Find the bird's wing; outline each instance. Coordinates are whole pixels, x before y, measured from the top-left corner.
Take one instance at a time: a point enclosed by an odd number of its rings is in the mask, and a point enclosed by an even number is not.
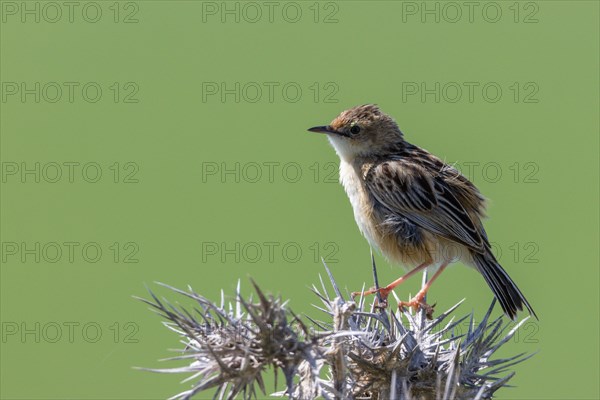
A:
[[[373,165],[365,175],[365,181],[368,191],[381,206],[386,209],[393,215],[399,214],[413,223],[431,232],[464,245],[478,252],[484,252],[486,241],[478,227],[482,227],[479,220],[475,222],[453,192],[458,189],[453,187],[453,183],[435,172],[429,171],[425,167],[405,159],[400,159],[383,162]]]

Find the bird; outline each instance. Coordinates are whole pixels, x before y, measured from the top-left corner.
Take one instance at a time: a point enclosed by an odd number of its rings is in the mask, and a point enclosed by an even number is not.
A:
[[[343,111],[328,125],[311,127],[307,131],[325,134],[340,159],[339,171],[341,183],[351,203],[356,223],[371,247],[379,250],[390,262],[399,264],[410,269],[407,273],[386,286],[352,294],[378,294],[386,306],[389,293],[415,273],[424,269],[435,271],[432,277],[411,300],[400,302],[399,308],[424,309],[430,319],[434,309],[424,301],[431,286],[448,265],[460,261],[480,273],[500,304],[506,316],[514,320],[518,312],[527,309],[531,315],[537,317],[529,302],[495,257],[482,222],[485,217],[486,200],[474,184],[457,170],[426,150],[408,142],[394,119],[380,110],[376,104],[365,104]]]

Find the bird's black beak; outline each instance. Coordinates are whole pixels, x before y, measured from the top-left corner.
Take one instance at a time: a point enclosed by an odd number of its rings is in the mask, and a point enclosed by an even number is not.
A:
[[[308,129],[308,131],[312,132],[330,134],[335,134],[340,136],[349,137],[350,137],[346,132],[336,130],[329,125],[327,126],[319,126],[313,127]]]
[[[313,127],[308,129],[308,131],[318,133],[323,133],[327,134],[332,133],[337,133],[331,126],[327,125],[328,126],[319,126]]]

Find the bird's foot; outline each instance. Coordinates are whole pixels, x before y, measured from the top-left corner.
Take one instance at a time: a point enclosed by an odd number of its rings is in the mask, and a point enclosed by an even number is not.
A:
[[[421,309],[425,312],[427,319],[433,319],[433,315],[434,309],[436,304],[431,305],[427,304],[424,300],[425,296],[425,293],[420,293],[408,302],[402,301],[398,304],[398,308],[399,308],[401,312],[405,312],[407,307],[412,308],[415,312]]]
[[[363,292],[352,292],[351,295],[354,300],[358,296],[364,296],[378,293],[379,295],[376,302],[375,307],[383,309],[387,308],[388,303],[387,298],[392,290],[386,287],[377,288],[373,287],[368,290]]]

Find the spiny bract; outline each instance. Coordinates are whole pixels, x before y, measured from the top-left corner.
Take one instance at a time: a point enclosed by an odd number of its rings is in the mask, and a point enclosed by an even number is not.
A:
[[[312,287],[324,306],[318,308],[328,314],[330,322],[322,322],[306,317],[314,325],[311,329],[289,309],[280,298],[265,295],[253,281],[259,302],[243,299],[238,286],[235,302],[226,304],[222,291],[219,306],[190,289],[186,291],[164,286],[195,301],[196,305],[193,311],[157,298],[151,291],[152,300],[141,299],[167,320],[164,324],[179,335],[185,347],[180,355],[167,360],[184,360],[188,363],[182,367],[149,371],[192,374],[184,382],[193,381],[191,388],[176,395],[171,399],[189,399],[201,391],[216,388],[215,398],[257,398],[257,387],[266,395],[263,374],[272,366],[277,383],[277,373],[280,369],[285,377],[287,390],[272,394],[297,399],[390,399],[435,400],[488,399],[513,376],[514,372],[498,377],[512,366],[530,357],[522,354],[509,358],[491,360],[492,354],[510,339],[527,318],[505,333],[509,324],[503,325],[502,316],[490,322],[493,303],[481,321],[475,325],[473,313],[454,321],[446,318],[460,306],[460,302],[433,320],[428,320],[424,312],[402,313],[370,307],[367,311],[364,297],[357,302],[345,300],[330,272],[325,265],[335,296],[330,295],[321,278],[321,288]],[[469,328],[465,335],[455,334],[459,325],[469,319]]]

